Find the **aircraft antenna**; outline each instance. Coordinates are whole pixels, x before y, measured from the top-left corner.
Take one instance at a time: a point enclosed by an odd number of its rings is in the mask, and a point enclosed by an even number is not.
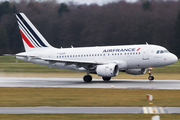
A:
[[[147,41],[146,44],[147,45],[148,45]]]

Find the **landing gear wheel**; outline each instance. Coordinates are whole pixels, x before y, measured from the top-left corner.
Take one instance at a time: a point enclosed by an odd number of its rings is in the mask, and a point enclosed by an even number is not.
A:
[[[154,80],[154,76],[150,76],[147,78],[151,81]]]
[[[91,82],[92,80],[92,76],[90,75],[85,75],[83,78],[84,82]]]
[[[149,71],[149,75],[148,79],[151,81],[154,80],[154,76],[150,75],[152,74],[152,68],[149,68],[148,71]]]
[[[103,77],[101,78],[105,81],[110,81],[111,77]]]

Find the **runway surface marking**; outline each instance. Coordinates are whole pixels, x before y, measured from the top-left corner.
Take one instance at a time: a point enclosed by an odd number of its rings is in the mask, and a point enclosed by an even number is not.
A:
[[[146,114],[165,114],[165,111],[163,107],[143,107],[143,113]]]

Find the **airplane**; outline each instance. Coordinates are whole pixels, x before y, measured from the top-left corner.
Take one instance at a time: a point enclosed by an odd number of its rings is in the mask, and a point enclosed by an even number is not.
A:
[[[93,77],[89,74],[96,74],[99,76],[101,76],[104,81],[110,81],[111,77],[117,76],[119,72],[125,72],[132,75],[140,75],[145,74],[148,69],[149,75],[148,80],[154,80],[154,76],[151,75],[151,68],[160,67],[170,65],[174,63],[178,60],[177,56],[170,52],[165,48],[161,46],[149,44],[129,45],[106,46],[84,47],[58,48],[52,47],[25,15],[24,13],[16,13],[16,16],[25,51],[17,54],[14,56],[18,59],[29,62],[46,66],[54,68],[62,69],[79,71],[83,71],[87,73],[83,78],[84,82],[91,82]]]

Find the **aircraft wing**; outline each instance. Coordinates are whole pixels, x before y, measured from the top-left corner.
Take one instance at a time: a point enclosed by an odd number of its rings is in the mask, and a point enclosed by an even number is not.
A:
[[[73,64],[82,64],[80,65],[84,64],[89,65],[93,65],[106,64],[102,62],[93,61],[79,60],[73,60],[61,59],[49,58],[45,58],[35,55],[20,54],[16,54],[15,56],[23,57],[27,57],[29,62],[31,59],[39,59],[51,62],[51,63],[62,62],[60,63]]]
[[[60,59],[46,58],[39,58],[46,61],[55,62],[59,62],[73,64],[93,64],[94,65],[103,64],[105,63],[101,63],[96,61],[90,61],[78,60],[74,60]]]

